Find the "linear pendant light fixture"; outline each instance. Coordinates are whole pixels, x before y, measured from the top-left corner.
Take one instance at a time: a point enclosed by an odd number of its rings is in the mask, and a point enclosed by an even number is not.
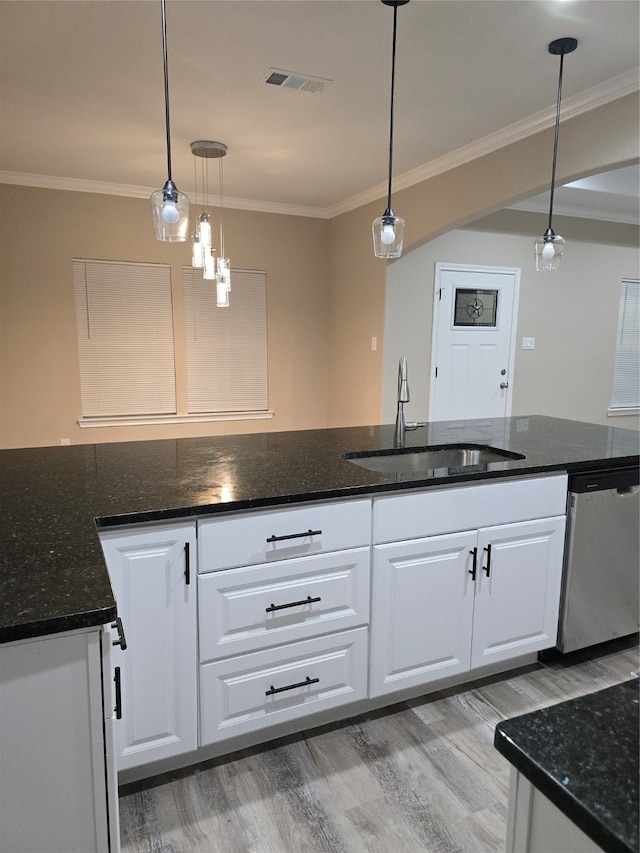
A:
[[[555,234],[552,227],[552,222],[559,129],[562,88],[564,55],[576,50],[578,43],[574,37],[565,37],[552,41],[547,48],[550,54],[560,56],[559,74],[555,126],[551,181],[548,226],[543,236],[536,240],[534,246],[536,271],[553,271],[558,269],[566,241],[560,236]]]
[[[188,230],[190,201],[188,197],[179,191],[172,179],[169,95],[167,45],[166,22],[166,9],[165,0],[161,0],[162,16],[164,87],[167,163],[168,176],[163,188],[152,193],[150,199],[155,235],[158,240],[172,242],[186,242]]]
[[[410,0],[380,0],[384,5],[392,6],[394,11],[393,26],[392,55],[391,84],[389,144],[388,183],[387,205],[383,215],[375,220],[372,225],[372,230],[375,256],[382,258],[396,258],[402,255],[405,220],[396,216],[391,208],[393,157],[394,103],[397,14],[398,7],[407,4]]]

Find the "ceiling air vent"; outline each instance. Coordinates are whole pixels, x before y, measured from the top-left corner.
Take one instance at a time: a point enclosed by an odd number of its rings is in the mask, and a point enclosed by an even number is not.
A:
[[[322,92],[329,83],[333,82],[332,80],[283,70],[282,69],[270,68],[262,78],[262,82],[273,86],[297,90],[315,94]]]

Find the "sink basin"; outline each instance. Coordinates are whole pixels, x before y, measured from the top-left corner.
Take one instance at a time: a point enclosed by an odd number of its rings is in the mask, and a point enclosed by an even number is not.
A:
[[[473,444],[448,444],[436,446],[369,451],[361,451],[343,454],[343,458],[365,469],[385,474],[408,474],[418,478],[422,476],[434,476],[434,472],[444,475],[466,471],[497,470],[505,467],[509,460],[525,459],[523,455],[485,445]]]

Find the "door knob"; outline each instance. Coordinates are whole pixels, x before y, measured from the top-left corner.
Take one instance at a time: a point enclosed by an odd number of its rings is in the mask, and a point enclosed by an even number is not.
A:
[[[509,384],[508,382],[501,382],[500,384],[500,388],[503,389],[504,389],[508,388]]]

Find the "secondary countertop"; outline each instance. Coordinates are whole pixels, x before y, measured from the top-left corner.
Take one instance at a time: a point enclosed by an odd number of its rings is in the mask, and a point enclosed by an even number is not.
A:
[[[524,459],[495,463],[490,471],[471,468],[448,476],[430,470],[412,480],[365,470],[341,457],[347,452],[393,448],[394,425],[369,426],[182,439],[6,450],[0,451],[0,643],[105,623],[115,618],[116,605],[96,529],[123,524],[184,518],[225,511],[473,481],[492,478],[639,465],[640,432],[541,416],[433,423],[406,434],[406,447],[459,443],[485,444],[525,455]]]
[[[522,774],[598,845],[611,853],[637,853],[639,841],[638,812],[639,785],[638,732],[639,719],[638,678],[624,683],[503,722],[496,727],[495,746]]]

